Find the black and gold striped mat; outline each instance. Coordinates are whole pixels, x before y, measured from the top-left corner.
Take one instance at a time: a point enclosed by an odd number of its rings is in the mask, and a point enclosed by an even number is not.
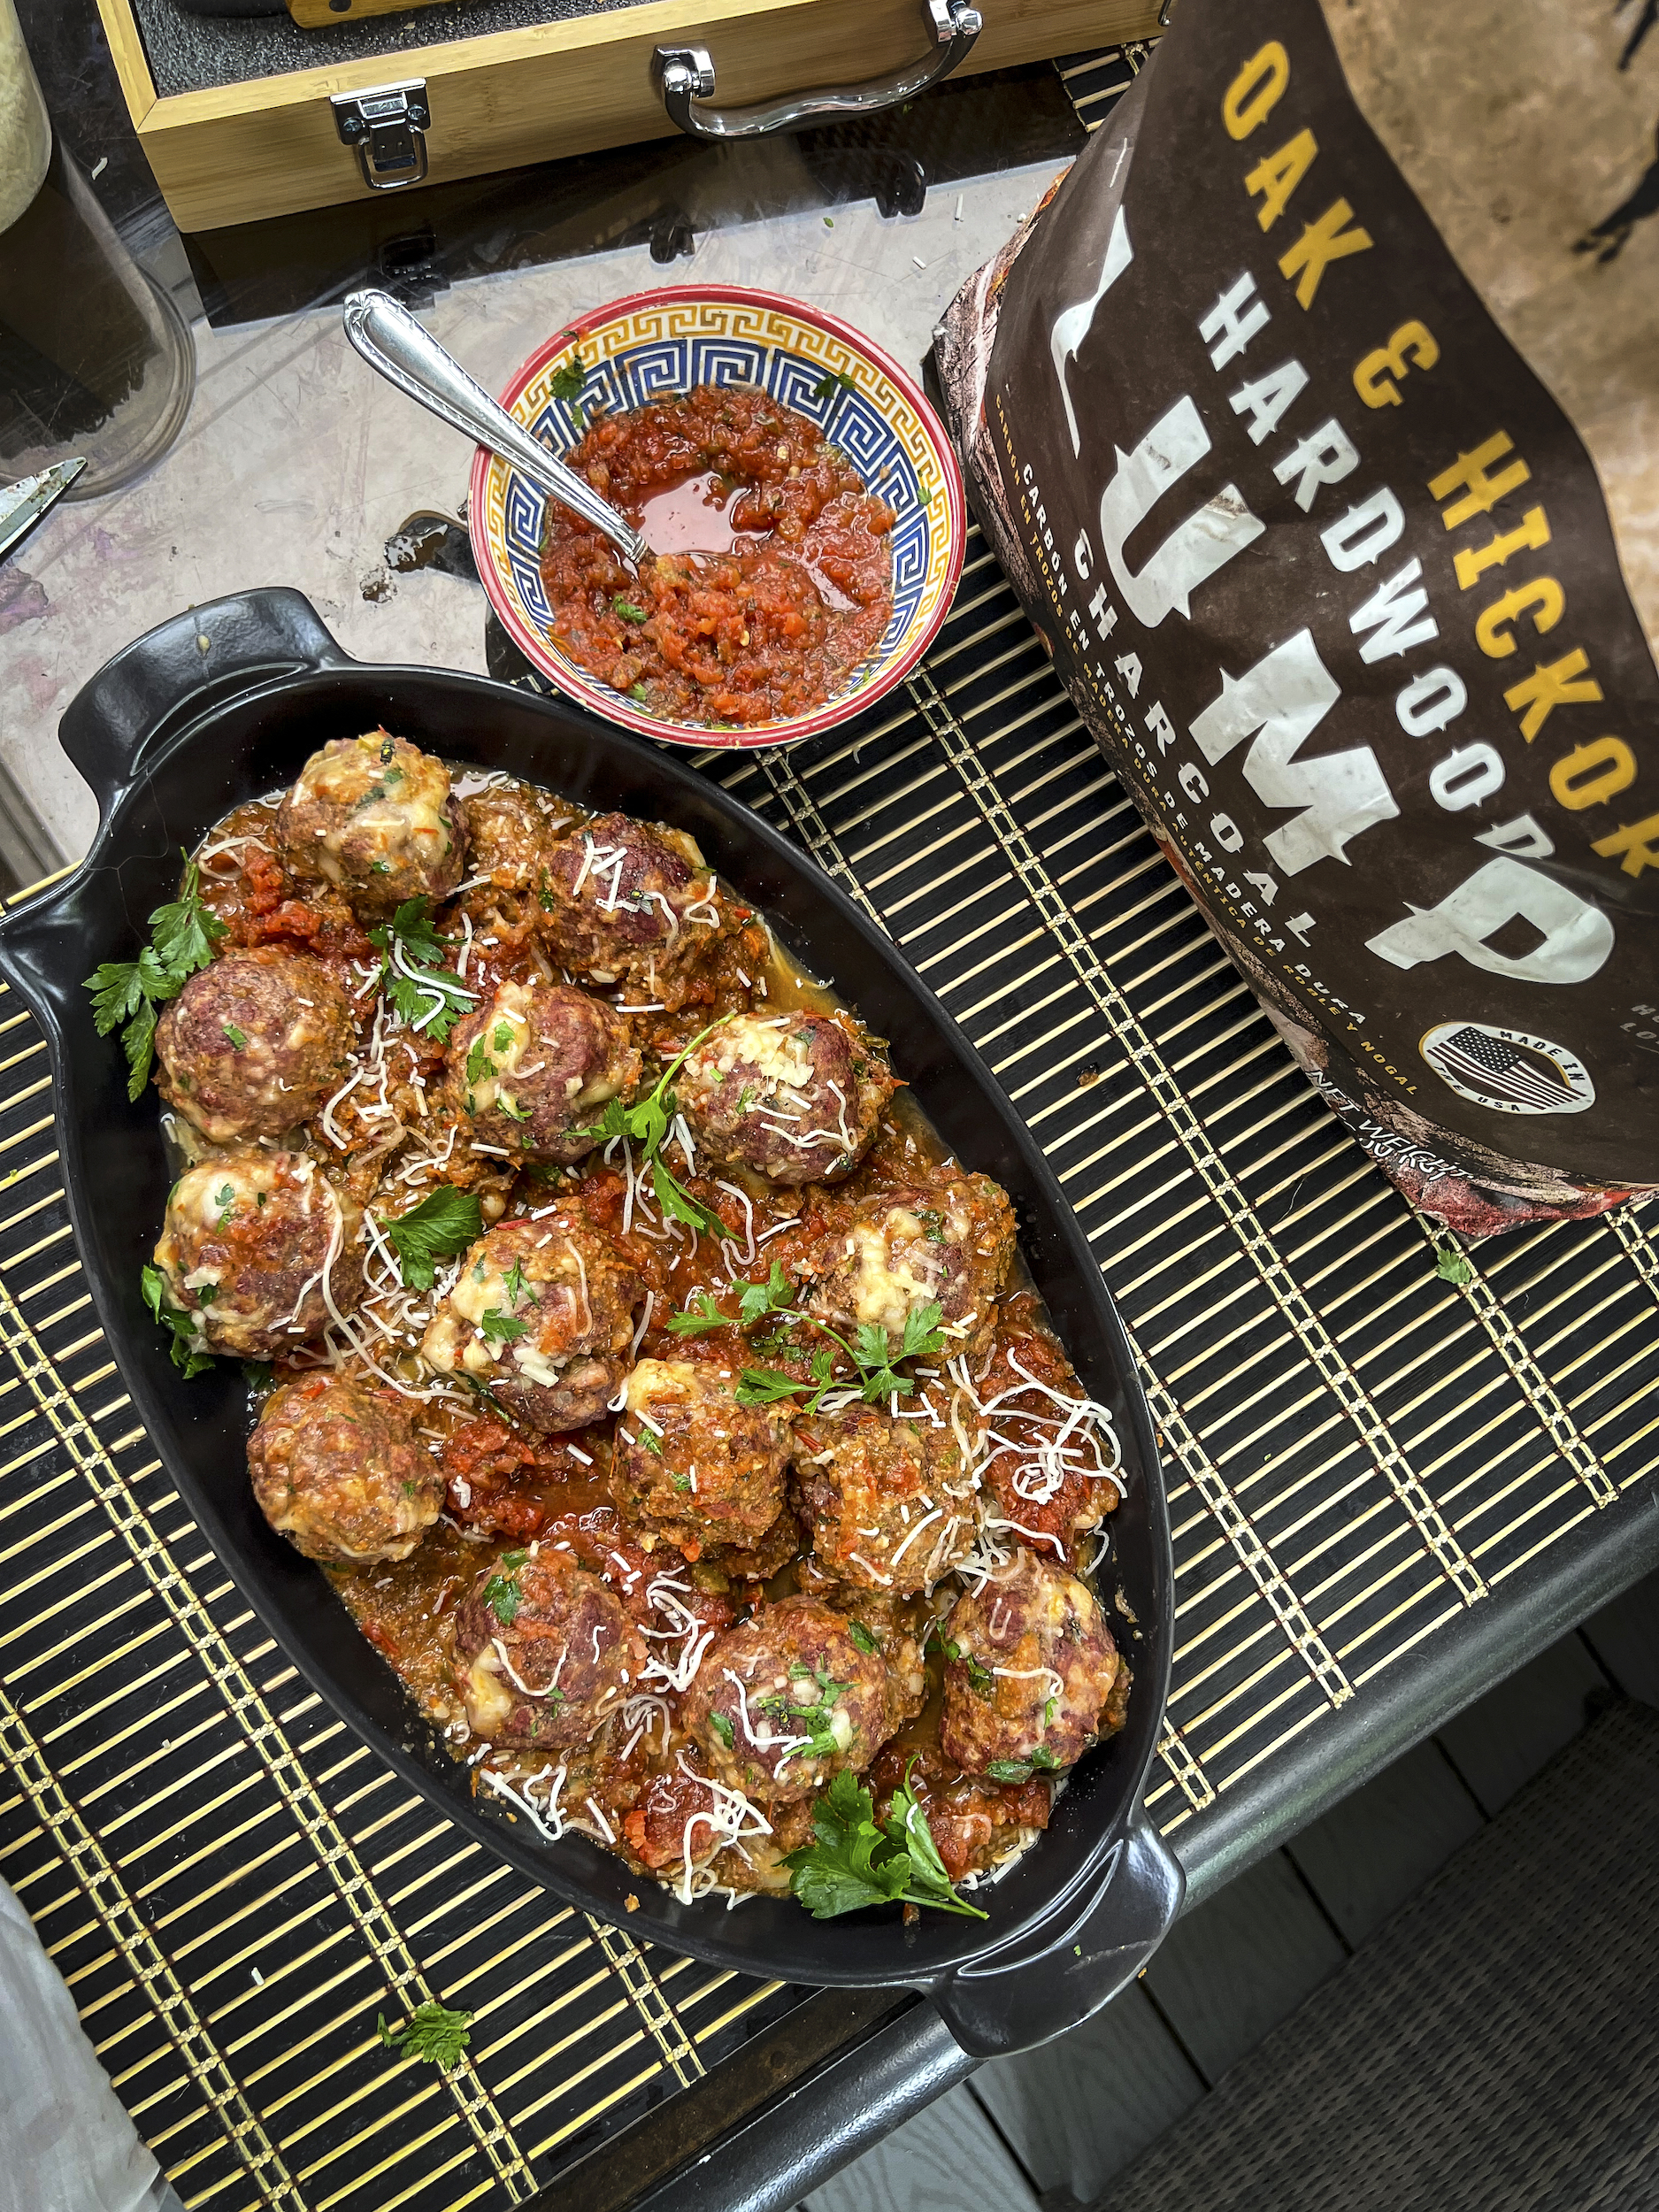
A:
[[[1659,1461],[1659,1247],[1641,1214],[1525,1233],[1472,1251],[1470,1272],[1381,1177],[1317,1101],[1104,767],[977,533],[951,620],[909,687],[857,724],[783,754],[710,757],[706,767],[810,850],[890,933],[978,1044],[1046,1146],[1125,1313],[1163,1441],[1175,1527],[1179,1616],[1174,1687],[1148,1803],[1183,1856],[1310,1759],[1340,1761],[1425,1648],[1449,1671],[1480,1620],[1651,1507]],[[27,1013],[0,1002],[0,1872],[25,1900],[123,2100],[191,2208],[437,2212],[518,2202],[800,2001],[802,1993],[678,1960],[552,1901],[421,1804],[303,1686],[206,1548],[136,1424],[93,1316],[62,1204],[44,1046]],[[374,2027],[431,1996],[475,2014],[470,2054],[451,2074],[385,2052]],[[1081,117],[1098,121],[1137,57],[1064,65]]]

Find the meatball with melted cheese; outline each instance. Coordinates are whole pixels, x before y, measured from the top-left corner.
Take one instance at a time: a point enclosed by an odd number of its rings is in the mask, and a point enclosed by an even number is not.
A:
[[[455,1678],[472,1733],[496,1744],[553,1751],[587,1742],[627,1697],[647,1661],[649,1647],[615,1592],[569,1553],[547,1546],[507,1550],[480,1574],[454,1614]]]
[[[155,1041],[162,1097],[214,1144],[281,1134],[310,1118],[344,1079],[357,1035],[349,1001],[327,968],[310,956],[271,946],[228,952],[190,978],[159,1018]]]
[[[886,1668],[879,1652],[864,1648],[848,1619],[815,1598],[797,1595],[764,1607],[746,1622],[714,1640],[681,1705],[681,1724],[699,1743],[712,1775],[756,1797],[780,1803],[808,1797],[843,1770],[859,1770],[869,1764],[888,1728]]]
[[[642,1360],[628,1377],[624,1417],[618,1422],[609,1478],[611,1496],[624,1517],[646,1536],[660,1536],[699,1556],[704,1545],[716,1542],[743,1551],[760,1543],[778,1520],[784,1505],[783,1483],[790,1455],[790,1408],[781,1404],[745,1407],[737,1402],[734,1377],[708,1362]]]
[[[254,1496],[268,1523],[312,1561],[348,1566],[407,1559],[438,1517],[446,1486],[442,1470],[419,1445],[409,1414],[401,1403],[346,1378],[328,1374],[310,1376],[280,1386],[266,1402],[247,1449]]]
[[[904,1594],[931,1587],[972,1548],[979,1529],[979,1509],[974,1485],[950,1425],[936,1425],[919,1414],[896,1417],[868,1405],[855,1405],[836,1415],[803,1417],[796,1428],[797,1480],[817,1561],[824,1571],[854,1586]]]
[[[423,896],[436,904],[462,880],[465,836],[451,798],[449,772],[442,763],[381,728],[355,739],[334,740],[311,757],[279,808],[276,828],[282,857],[290,874],[301,882],[323,880],[341,890],[359,918],[384,918],[406,901]]]
[[[677,1081],[677,1098],[701,1149],[719,1164],[749,1168],[787,1187],[840,1179],[849,1172],[872,1141],[880,1108],[895,1086],[884,1063],[871,1045],[832,1017],[797,1011],[781,1016],[740,1015],[722,1023],[687,1054]]]
[[[1082,1581],[1023,1546],[976,1591],[960,1597],[945,1623],[946,1665],[941,1741],[946,1755],[966,1771],[1006,1782],[1022,1782],[1035,1773],[1069,1769],[1096,1738],[1122,1718],[1110,1706],[1120,1668],[1115,1644],[1094,1597]]]
[[[552,849],[544,933],[553,956],[574,979],[603,987],[626,986],[626,998],[673,1009],[684,1003],[691,987],[691,971],[719,926],[715,884],[694,841],[683,832],[646,826],[617,812],[595,818]]]
[[[491,1145],[525,1160],[568,1164],[593,1149],[592,1127],[605,1102],[634,1089],[642,1064],[623,1019],[603,1002],[570,986],[505,982],[452,1033],[447,1048],[448,1089],[465,1116],[464,1127],[471,1141]]]
[[[541,1432],[576,1430],[603,1417],[626,1370],[634,1310],[645,1292],[641,1278],[614,1243],[593,1225],[579,1205],[569,1202],[544,1219],[518,1218],[497,1225],[466,1252],[452,1289],[425,1331],[421,1354],[428,1367],[442,1375],[457,1375],[486,1388],[503,1408]]]
[[[857,1202],[846,1232],[832,1240],[822,1262],[825,1270],[810,1298],[809,1310],[847,1333],[864,1325],[879,1327],[895,1348],[902,1342],[906,1324],[935,1302],[952,1351],[978,1351],[989,1342],[995,1325],[996,1304],[1015,1248],[1016,1227],[1012,1207],[1004,1191],[987,1176],[974,1173],[931,1188],[902,1188],[873,1194]]]
[[[188,1316],[197,1349],[254,1361],[290,1355],[325,1333],[334,1310],[349,1315],[361,1300],[364,1284],[360,1207],[327,1180],[306,1155],[246,1148],[189,1169],[172,1189],[155,1257],[168,1304]]]

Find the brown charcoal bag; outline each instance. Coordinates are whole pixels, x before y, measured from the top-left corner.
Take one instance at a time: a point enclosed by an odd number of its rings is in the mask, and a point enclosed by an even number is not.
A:
[[[1413,1202],[1466,1233],[1592,1213],[1659,1187],[1659,680],[1619,555],[1654,620],[1652,489],[1609,460],[1640,405],[1613,408],[1596,444],[1620,537],[1580,434],[1463,272],[1477,265],[1494,299],[1503,287],[1503,218],[1440,177],[1471,240],[1454,253],[1357,104],[1317,0],[1179,0],[1172,27],[1128,96],[1019,235],[958,295],[937,338],[940,380],[981,519],[1076,704],[1202,912],[1330,1108]],[[1509,288],[1514,323],[1573,316],[1571,360],[1529,345],[1559,391],[1597,390],[1595,316],[1616,349],[1627,274],[1598,232],[1586,253],[1529,205],[1519,230],[1535,265]],[[1446,68],[1510,67],[1502,12],[1447,10]],[[1659,365],[1645,348],[1647,460],[1659,436]],[[1630,246],[1651,299],[1659,226]],[[1417,180],[1436,176],[1431,133],[1404,160]],[[1491,101],[1467,104],[1467,131],[1502,130]]]

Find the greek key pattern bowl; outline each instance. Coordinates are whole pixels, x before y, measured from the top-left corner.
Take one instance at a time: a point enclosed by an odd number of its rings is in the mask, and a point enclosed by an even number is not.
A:
[[[916,665],[947,614],[963,565],[966,512],[960,471],[943,427],[915,383],[879,348],[837,319],[777,295],[729,287],[687,288],[642,294],[593,311],[548,342],[522,366],[500,397],[509,411],[561,457],[576,445],[594,409],[626,411],[704,383],[753,385],[812,421],[849,457],[869,488],[893,507],[893,614],[880,645],[820,708],[779,722],[733,730],[680,725],[648,714],[565,657],[556,645],[538,559],[549,497],[500,457],[480,448],[472,472],[469,525],[478,568],[495,611],[519,649],[559,689],[612,720],[659,741],[705,749],[759,749],[816,734],[869,706]]]

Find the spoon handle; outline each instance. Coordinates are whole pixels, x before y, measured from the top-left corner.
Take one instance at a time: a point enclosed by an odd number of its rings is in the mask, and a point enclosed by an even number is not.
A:
[[[611,539],[636,567],[649,557],[644,537],[580,476],[569,469],[477,384],[412,314],[386,292],[369,288],[349,295],[343,311],[346,334],[356,350],[386,380],[458,431],[494,452]]]

